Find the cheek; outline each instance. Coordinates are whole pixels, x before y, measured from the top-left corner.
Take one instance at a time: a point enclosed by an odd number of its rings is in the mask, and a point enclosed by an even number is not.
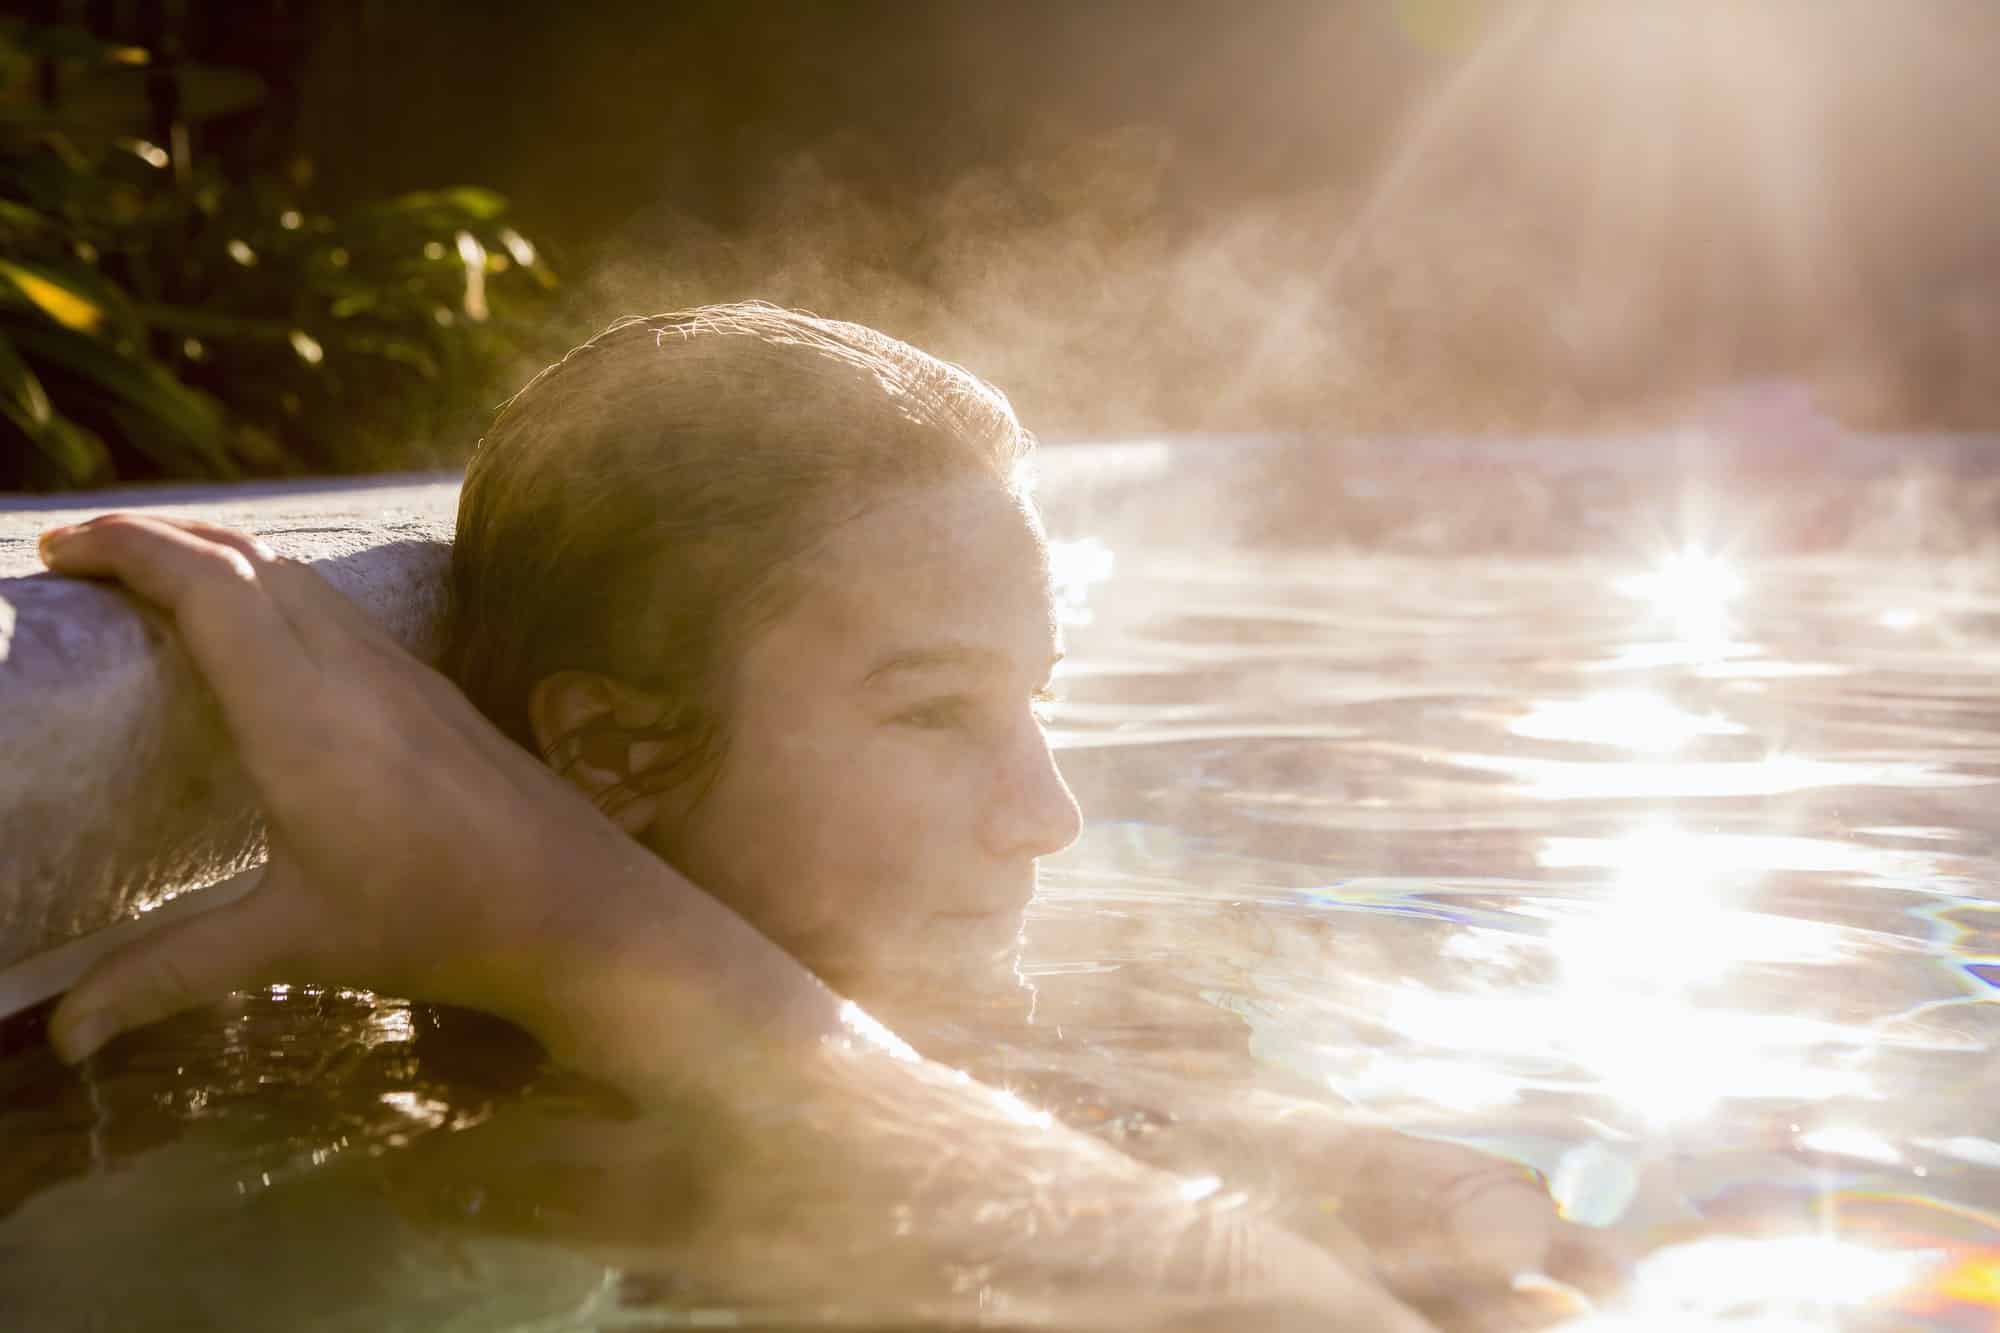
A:
[[[820,768],[818,782],[802,783],[793,799],[801,845],[827,893],[850,912],[906,906],[938,881],[965,850],[968,803],[949,775],[921,765],[905,740],[892,732],[870,737],[841,756],[841,762]]]
[[[906,736],[870,728],[829,736],[827,729],[779,729],[740,739],[701,819],[696,845],[708,878],[689,872],[774,937],[793,945],[899,920],[941,884],[952,882],[971,845],[974,798],[952,774],[926,764]]]

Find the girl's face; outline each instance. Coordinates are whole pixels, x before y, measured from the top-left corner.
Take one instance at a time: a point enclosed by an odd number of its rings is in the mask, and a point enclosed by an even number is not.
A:
[[[1034,515],[994,481],[968,481],[910,489],[850,520],[803,558],[808,590],[785,616],[754,639],[729,685],[730,739],[713,788],[676,831],[669,859],[836,986],[863,996],[909,972],[1009,956],[1034,887],[1036,858],[1069,846],[1079,831],[1079,812],[1050,752],[1035,706],[1059,654],[1044,542]]]

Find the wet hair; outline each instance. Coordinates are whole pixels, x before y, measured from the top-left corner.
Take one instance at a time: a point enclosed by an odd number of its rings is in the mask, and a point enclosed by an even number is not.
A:
[[[528,702],[536,682],[562,669],[602,673],[668,700],[667,715],[641,735],[625,731],[559,738],[542,756],[564,770],[597,739],[660,741],[659,757],[632,786],[599,804],[695,782],[704,791],[727,747],[727,673],[758,629],[781,615],[801,591],[804,556],[837,525],[860,516],[899,488],[966,477],[989,477],[1025,499],[1025,462],[1034,444],[1002,393],[970,373],[872,329],[751,302],[620,320],[543,371],[501,408],[466,470],[452,554],[444,669],[489,719],[520,744],[536,750]]]

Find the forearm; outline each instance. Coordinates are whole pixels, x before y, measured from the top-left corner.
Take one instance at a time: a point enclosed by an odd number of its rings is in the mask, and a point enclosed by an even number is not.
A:
[[[677,1179],[691,1180],[701,1216],[686,1234],[701,1271],[751,1275],[757,1299],[848,1297],[857,1265],[870,1273],[870,1287],[900,1300],[947,1298],[952,1281],[976,1271],[998,1288],[1050,1297],[1086,1292],[1159,1293],[1179,1302],[1226,1298],[1298,1304],[1355,1317],[1354,1328],[1415,1329],[1423,1326],[1357,1271],[1247,1211],[1192,1197],[1182,1178],[1137,1162],[958,1072],[922,1059],[716,901],[657,861],[604,868],[587,915],[552,923],[480,1001],[533,1031],[557,1061],[614,1083],[643,1105],[667,1110],[657,1134]]]
[[[1515,1301],[1510,1285],[1517,1274],[1542,1272],[1594,1285],[1616,1280],[1614,1250],[1603,1248],[1560,1220],[1538,1174],[1517,1163],[1450,1142],[1423,1138],[1352,1116],[1323,1103],[1274,1093],[1245,1092],[1206,1116],[1184,1117],[1162,1149],[1179,1153],[1182,1164],[1199,1160],[1233,1186],[1269,1198],[1269,1220],[1340,1256],[1359,1271],[1371,1271],[1404,1300],[1450,1324],[1463,1316],[1447,1313],[1462,1301]]]
[[[505,1017],[536,1037],[557,1063],[620,1088],[641,1105],[682,1100],[712,1085],[726,1086],[735,1065],[752,1059],[779,1063],[849,1031],[842,999],[734,912],[636,842],[606,826],[594,836],[519,840],[505,859],[513,884],[498,886],[488,900],[534,903],[534,910],[466,922],[460,938],[428,958],[409,980],[410,995],[484,1010]]]
[[[1168,1293],[1180,1298],[1247,1297],[1300,1301],[1360,1314],[1376,1297],[1353,1273],[1245,1209],[1190,1190],[1186,1178],[1138,1163],[1095,1139],[1058,1125],[1008,1096],[932,1063],[888,1060],[878,1053],[839,1052],[820,1062],[814,1074],[825,1137],[848,1146],[880,1202],[899,1198],[923,1218],[937,1247],[991,1266],[1004,1280],[1033,1272],[1060,1286]],[[835,1189],[814,1193],[843,1214],[854,1210]],[[893,1210],[867,1209],[863,1216],[892,1216]]]
[[[798,1306],[831,1299],[866,1306],[855,1317],[965,1299],[985,1287],[1004,1308],[1052,1308],[1081,1323],[1080,1301],[1122,1326],[1150,1326],[1136,1315],[1232,1302],[1314,1311],[1334,1327],[1414,1333],[1425,1325],[1378,1286],[1368,1274],[1275,1225],[1256,1208],[1190,1187],[1186,1178],[1141,1164],[949,1068],[874,1046],[834,1042],[796,1063],[739,1084],[692,1116],[679,1109],[659,1127],[677,1146],[672,1178],[692,1180],[702,1216],[682,1233],[684,1271],[742,1275],[750,1285],[717,1296]]]

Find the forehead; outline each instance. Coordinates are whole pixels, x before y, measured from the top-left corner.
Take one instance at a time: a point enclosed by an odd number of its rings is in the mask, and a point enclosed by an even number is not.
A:
[[[885,653],[918,650],[942,638],[983,647],[1037,670],[1044,669],[1056,632],[1045,541],[1033,512],[997,481],[975,481],[911,488],[870,507],[838,527],[804,559],[804,594],[766,636],[765,647],[823,668],[834,662],[864,670]]]

